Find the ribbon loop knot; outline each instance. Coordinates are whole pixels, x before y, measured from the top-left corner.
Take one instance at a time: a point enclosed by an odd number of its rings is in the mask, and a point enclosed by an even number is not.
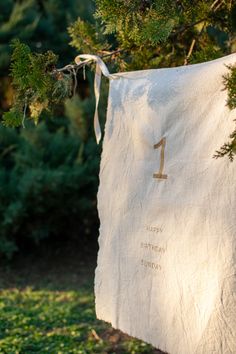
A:
[[[109,71],[107,67],[103,61],[99,56],[87,54],[81,54],[77,56],[76,55],[75,62],[77,64],[81,63],[81,59],[85,59],[85,63],[88,63],[92,61],[96,62],[96,69],[94,81],[94,90],[96,103],[95,107],[94,120],[94,129],[97,143],[98,145],[101,139],[101,130],[99,120],[98,111],[98,107],[100,95],[101,78],[101,74],[109,78],[115,78],[115,76],[109,73]]]

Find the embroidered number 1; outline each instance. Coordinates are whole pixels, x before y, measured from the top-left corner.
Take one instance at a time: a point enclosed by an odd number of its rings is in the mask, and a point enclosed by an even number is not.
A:
[[[164,136],[158,143],[154,145],[154,149],[159,149],[157,148],[161,147],[160,156],[160,165],[159,172],[153,174],[153,178],[166,179],[167,179],[167,175],[165,174],[163,174],[164,164],[164,152],[166,143],[166,139]]]

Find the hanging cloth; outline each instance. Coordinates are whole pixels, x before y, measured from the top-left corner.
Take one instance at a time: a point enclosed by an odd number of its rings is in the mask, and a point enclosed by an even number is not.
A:
[[[236,53],[209,62],[179,67],[136,71],[110,75],[100,58],[88,55],[78,56],[87,60],[93,60],[97,63],[95,81],[96,106],[94,123],[97,141],[102,137],[97,114],[101,72],[110,79],[107,115],[99,176],[98,211],[100,220],[98,257],[95,275],[95,301],[97,318],[111,323],[113,327],[145,341],[170,354],[236,354],[236,208],[236,160],[232,164],[227,157],[214,160],[213,155],[228,139],[235,126],[235,110],[229,110],[223,76],[229,72],[228,65],[236,63]]]

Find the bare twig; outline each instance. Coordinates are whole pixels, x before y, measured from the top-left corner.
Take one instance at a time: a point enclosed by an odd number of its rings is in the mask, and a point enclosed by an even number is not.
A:
[[[54,68],[53,73],[60,72],[68,71],[76,69],[77,71],[81,68],[91,63],[91,59],[87,59],[87,60],[82,61],[78,64],[69,64],[61,68],[55,69]],[[125,50],[121,49],[118,49],[118,50],[104,54],[99,57],[104,58],[115,55]]]
[[[99,341],[103,341],[101,337],[99,337],[99,336],[95,330],[93,329],[91,329],[91,332],[95,339]]]
[[[73,94],[74,97],[75,95],[78,81],[77,80],[77,71],[74,67],[72,70],[74,79]]]
[[[194,38],[191,43],[187,56],[186,56],[184,61],[184,65],[187,65],[188,63],[188,61],[192,53],[197,40],[199,40],[199,39],[201,36],[204,30],[207,23],[206,21],[205,21],[197,37],[197,39]]]
[[[120,53],[124,51],[124,49],[118,49],[118,50],[105,54],[101,56],[101,58],[105,58],[106,57],[115,55]]]
[[[176,28],[175,32],[173,32],[170,36],[170,37],[174,37],[184,32],[188,29],[195,26],[196,25],[202,22],[207,20],[207,18],[203,18],[201,19],[191,23],[184,26],[178,27]]]
[[[61,72],[70,71],[74,69],[79,69],[86,65],[90,62],[92,61],[90,60],[91,59],[82,61],[78,64],[69,64],[61,68],[58,68],[53,70],[53,73],[57,73]]]
[[[74,80],[73,85],[73,96],[75,95],[77,86],[78,85],[77,74],[79,69],[83,68],[83,76],[85,80],[85,67],[92,62],[92,59],[87,59],[82,61],[77,64],[69,64],[61,68],[57,68],[52,71],[52,74],[55,75],[61,75],[61,73],[65,72],[69,72],[71,76],[72,76]],[[104,52],[104,54],[99,57],[102,58],[111,57],[120,53],[124,50],[122,49],[118,49],[118,50],[111,52]],[[22,124],[23,126],[23,121]]]
[[[211,5],[210,8],[213,9],[216,4],[217,4],[219,0],[215,0]]]
[[[191,55],[196,42],[196,39],[193,39],[188,52],[187,56],[186,56],[184,61],[184,65],[187,65],[188,63],[189,58]]]
[[[218,11],[218,9],[224,2],[224,0],[219,1],[221,0],[215,0],[212,4],[210,8],[215,12],[217,9]],[[216,8],[215,6],[216,4]]]
[[[23,114],[22,123],[22,127],[25,128],[25,124],[24,124],[26,116],[27,103],[27,99],[25,99],[24,107]]]

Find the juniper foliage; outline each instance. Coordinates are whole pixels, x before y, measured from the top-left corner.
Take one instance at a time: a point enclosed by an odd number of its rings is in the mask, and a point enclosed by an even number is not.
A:
[[[225,88],[228,92],[228,97],[227,104],[230,110],[235,110],[236,108],[236,64],[228,66],[229,70],[229,73],[224,77],[225,87]],[[216,158],[225,156],[226,154],[232,162],[236,153],[236,127],[235,130],[231,133],[229,142],[225,143],[215,155]],[[236,116],[234,120],[236,123]]]
[[[16,127],[22,124],[26,115],[26,111],[28,108],[29,114],[36,124],[43,110],[48,109],[59,102],[62,99],[71,96],[72,84],[70,75],[53,73],[53,69],[55,68],[58,58],[53,52],[49,51],[43,54],[36,53],[32,53],[29,47],[18,40],[14,40],[12,44],[13,50],[11,68],[12,83],[15,90],[15,97],[13,105],[9,112],[6,112],[3,116],[3,124],[6,126],[14,126]]]
[[[130,70],[176,66],[191,63],[196,63],[217,58],[235,51],[236,47],[236,5],[230,0],[223,1],[219,0],[208,2],[201,0],[179,0],[175,2],[168,0],[121,0],[117,1],[103,0],[96,0],[96,10],[93,19],[86,21],[80,18],[73,24],[69,26],[68,31],[71,38],[70,44],[80,52],[87,52],[103,56],[113,52],[119,53],[105,58],[114,70]],[[50,103],[54,103],[53,91],[49,88],[52,84],[52,78],[45,67],[42,67],[41,57],[37,57],[41,69],[35,75],[34,80],[39,81],[45,78],[45,91],[40,91],[37,83],[36,88],[27,85],[27,90],[22,82],[16,87],[16,91],[21,91],[21,97],[24,90],[26,98],[29,91],[29,98],[33,108],[29,104],[28,114],[37,121],[40,114],[44,108],[49,108]],[[23,108],[21,99],[21,104],[15,104],[9,113],[5,114],[4,121],[14,126],[20,123]],[[66,74],[65,76],[53,83],[59,86],[57,91],[59,100],[68,97],[69,86]],[[231,139],[219,152],[219,156],[228,155],[232,161],[234,153],[234,140],[235,132],[232,132]],[[234,87],[233,72],[231,70],[226,79],[226,87]],[[13,62],[17,68],[19,64],[13,53]],[[44,94],[45,92],[49,93],[48,104]],[[21,74],[25,76],[25,68],[21,67]],[[33,54],[28,54],[31,58],[35,58]],[[36,98],[35,105],[32,99]],[[16,103],[18,95],[16,93]]]

